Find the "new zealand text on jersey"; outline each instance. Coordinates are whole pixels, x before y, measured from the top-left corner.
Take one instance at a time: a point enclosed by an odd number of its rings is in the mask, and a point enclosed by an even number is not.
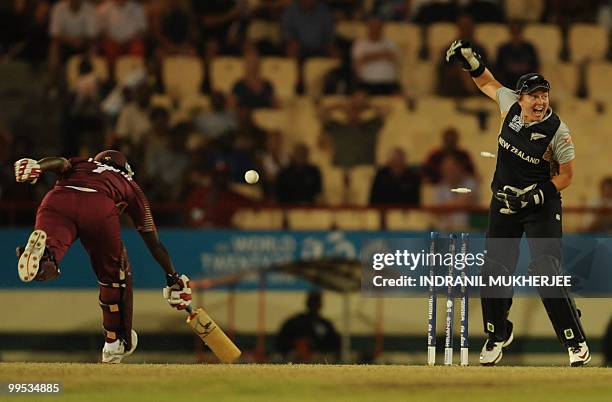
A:
[[[508,150],[513,153],[520,157],[522,159],[528,162],[536,165],[540,163],[540,159],[525,154],[523,151],[512,145],[506,141],[500,136],[498,141],[500,146],[507,150]]]

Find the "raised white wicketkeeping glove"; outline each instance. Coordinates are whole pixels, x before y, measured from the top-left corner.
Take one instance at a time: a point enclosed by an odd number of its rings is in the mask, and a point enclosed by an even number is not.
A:
[[[189,286],[189,278],[185,275],[180,275],[177,273],[166,275],[167,286],[163,288],[163,296],[170,305],[172,307],[178,310],[184,310],[191,305],[192,296],[191,293],[191,289]]]
[[[482,61],[482,57],[473,49],[472,45],[469,41],[461,40],[455,40],[446,52],[446,61],[451,62],[455,61],[461,63],[463,70],[469,72],[474,77],[480,76],[484,71],[484,65]]]
[[[40,166],[36,160],[28,158],[24,158],[19,160],[14,163],[15,176],[16,182],[29,182],[33,184],[36,182],[41,173],[41,169]]]

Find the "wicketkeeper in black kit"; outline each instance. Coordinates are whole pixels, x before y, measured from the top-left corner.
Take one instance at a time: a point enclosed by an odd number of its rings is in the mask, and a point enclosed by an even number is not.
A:
[[[549,82],[540,74],[532,73],[520,76],[515,90],[504,87],[497,81],[468,42],[457,39],[448,50],[446,56],[448,62],[459,62],[484,94],[498,103],[502,118],[499,136],[496,169],[491,187],[493,194],[490,207],[486,246],[488,254],[481,272],[486,282],[490,276],[509,276],[515,272],[519,253],[519,243],[524,232],[527,237],[532,257],[529,267],[529,275],[548,276],[560,275],[562,258],[562,209],[560,192],[570,185],[573,174],[574,149],[568,128],[549,107]],[[580,319],[580,315],[566,287],[539,287],[538,291],[558,338],[569,351],[570,366],[580,366],[589,362],[591,358]],[[480,355],[481,365],[493,365],[501,360],[503,351],[513,340],[513,324],[508,319],[513,293],[512,287],[481,287],[484,331],[489,336]]]

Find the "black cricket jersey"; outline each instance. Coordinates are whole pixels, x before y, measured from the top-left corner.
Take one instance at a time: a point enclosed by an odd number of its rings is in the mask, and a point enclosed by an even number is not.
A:
[[[526,124],[521,119],[521,108],[518,102],[518,95],[508,88],[502,87],[497,92],[497,99],[502,115],[502,123],[498,137],[498,150],[496,168],[491,187],[493,191],[501,190],[506,184],[517,188],[524,188],[535,183],[547,181],[559,173],[559,164],[568,162],[574,159],[574,148],[572,143],[565,143],[566,138],[569,134],[569,130],[556,113],[549,108],[543,121]]]

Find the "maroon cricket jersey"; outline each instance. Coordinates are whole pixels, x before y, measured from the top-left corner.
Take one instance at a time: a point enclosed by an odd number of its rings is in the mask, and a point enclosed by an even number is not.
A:
[[[66,187],[70,186],[94,190],[104,194],[113,200],[119,208],[124,208],[133,221],[136,229],[141,232],[151,232],[156,230],[148,200],[138,184],[124,172],[118,169],[93,160],[93,158],[74,157],[69,159],[72,167],[61,175],[56,183],[55,187]]]

